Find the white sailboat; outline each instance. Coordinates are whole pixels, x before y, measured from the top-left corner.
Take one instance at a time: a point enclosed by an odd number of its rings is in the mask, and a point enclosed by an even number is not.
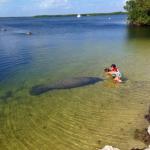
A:
[[[79,14],[78,13],[77,18],[80,18],[82,16]]]

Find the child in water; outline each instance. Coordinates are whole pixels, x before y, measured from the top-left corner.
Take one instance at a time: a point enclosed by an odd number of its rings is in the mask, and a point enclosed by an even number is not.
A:
[[[111,68],[105,68],[104,70],[107,74],[112,76],[114,81],[117,82],[121,83],[122,82],[121,78],[122,76],[119,70],[114,63],[113,65],[112,63]]]

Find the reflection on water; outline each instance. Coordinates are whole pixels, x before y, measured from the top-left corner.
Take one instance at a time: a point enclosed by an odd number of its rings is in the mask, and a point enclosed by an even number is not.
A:
[[[132,39],[137,38],[135,39],[139,38],[141,39],[144,38],[145,39],[150,38],[150,31],[149,27],[141,27],[131,26],[133,27],[128,27],[128,38],[130,39]]]
[[[1,27],[8,28],[6,32],[0,32],[0,126],[0,148],[4,150],[14,150],[18,149],[25,150],[30,149],[34,150],[41,149],[47,150],[51,149],[60,150],[94,150],[108,144],[118,147],[123,150],[131,149],[133,147],[145,147],[138,141],[134,140],[134,129],[147,126],[142,116],[147,112],[149,103],[150,73],[149,69],[150,59],[150,40],[148,34],[150,32],[148,28],[136,28],[128,27],[126,23],[126,15],[111,16],[112,20],[108,19],[110,16],[83,17],[79,19],[73,17],[51,18],[0,18]],[[104,78],[103,69],[113,63],[116,63],[127,79],[126,83],[118,85],[107,79],[102,83],[81,87],[75,89],[54,91],[38,96],[32,96],[28,93],[32,87],[39,84],[43,84],[52,83],[59,80],[75,77],[90,76],[95,76]],[[31,32],[34,34],[30,37],[19,33]]]

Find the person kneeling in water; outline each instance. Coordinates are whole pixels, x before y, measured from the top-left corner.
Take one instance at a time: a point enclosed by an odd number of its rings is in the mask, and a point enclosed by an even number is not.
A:
[[[113,65],[112,63],[111,68],[105,68],[104,71],[108,74],[112,76],[114,81],[121,83],[122,82],[121,78],[122,76],[119,70],[114,63]]]

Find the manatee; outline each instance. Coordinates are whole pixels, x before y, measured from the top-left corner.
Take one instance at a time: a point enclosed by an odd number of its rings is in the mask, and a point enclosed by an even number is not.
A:
[[[71,78],[56,82],[57,83],[45,85],[41,85],[35,86],[31,88],[30,93],[32,95],[39,95],[49,91],[56,90],[65,89],[69,89],[85,86],[92,84],[94,84],[100,81],[103,81],[103,79],[96,77],[74,77],[76,78]]]
[[[0,99],[7,100],[9,98],[13,97],[13,92],[11,91],[7,91],[4,95],[0,97]]]
[[[1,28],[0,31],[7,31],[7,29],[3,28]]]

